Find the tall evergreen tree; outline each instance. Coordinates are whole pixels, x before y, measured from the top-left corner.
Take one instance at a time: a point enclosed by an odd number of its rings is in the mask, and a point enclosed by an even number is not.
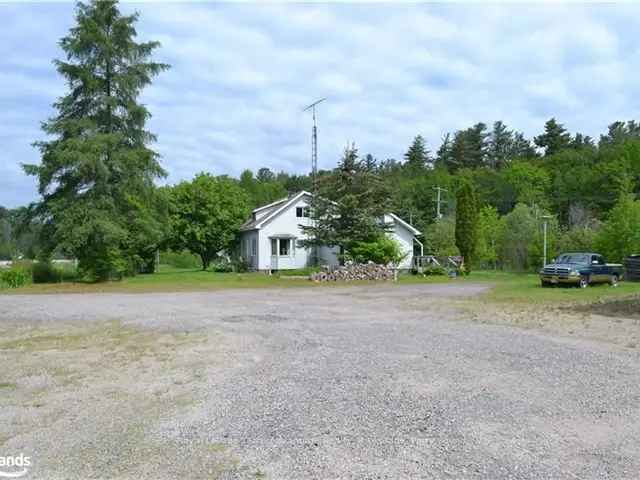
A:
[[[405,161],[405,166],[408,171],[413,174],[423,172],[426,167],[432,163],[429,157],[429,152],[426,147],[424,138],[420,135],[417,135],[408,150],[404,155]]]
[[[585,148],[589,148],[591,149],[596,148],[592,138],[590,136],[586,136],[580,133],[576,133],[574,137],[570,142],[570,147],[579,150]]]
[[[378,169],[378,163],[377,159],[370,154],[367,154],[364,158],[363,163],[367,171],[374,172]]]
[[[484,166],[487,154],[487,141],[488,135],[486,131],[486,125],[480,122],[470,128],[456,132],[453,142],[452,149],[452,162],[456,168],[475,168]]]
[[[340,246],[347,254],[357,243],[376,241],[387,229],[381,222],[384,214],[388,212],[389,196],[387,189],[378,176],[367,169],[363,162],[359,161],[356,146],[346,147],[343,157],[335,170],[319,179],[318,184],[318,194],[311,200],[311,217],[313,221],[310,226],[300,226],[307,237],[301,243],[306,246]]]
[[[436,153],[435,166],[437,168],[450,168],[453,166],[452,162],[452,142],[450,133],[446,133],[442,140],[441,146],[439,148]]]
[[[35,143],[42,155],[41,165],[24,165],[26,173],[38,177],[42,200],[37,210],[45,220],[44,238],[47,251],[58,248],[77,258],[81,271],[96,278],[114,277],[139,268],[152,254],[162,238],[165,212],[154,188],[154,180],[165,175],[157,156],[148,146],[156,137],[144,128],[150,113],[137,99],[143,88],[151,83],[151,79],[169,66],[151,61],[152,52],[159,46],[158,42],[137,43],[135,25],[139,15],[122,16],[113,0],[96,0],[88,3],[77,3],[76,24],[60,42],[67,59],[54,61],[58,71],[66,80],[70,91],[54,104],[58,114],[43,124],[43,131],[53,139]]]
[[[569,148],[571,143],[571,136],[564,127],[563,125],[556,122],[555,118],[552,118],[545,123],[544,133],[534,138],[534,141],[537,146],[544,149],[545,157],[559,152],[564,149]]]
[[[478,229],[479,211],[477,197],[472,183],[467,179],[463,179],[456,196],[457,203],[456,208],[456,222],[455,235],[456,245],[464,259],[467,273],[469,272],[475,257],[476,248],[478,241]]]
[[[636,139],[640,138],[640,123],[633,120],[627,122],[621,121],[616,121],[608,126],[608,131],[606,135],[601,135],[599,143],[600,147],[620,144],[629,139]]]
[[[530,140],[526,138],[522,132],[515,132],[513,136],[513,141],[510,155],[511,159],[518,158],[534,158],[538,156],[534,146]]]
[[[513,151],[513,132],[507,129],[507,126],[501,121],[497,121],[493,123],[493,128],[488,140],[487,157],[487,162],[490,167],[496,169],[500,169],[504,167],[511,158]]]

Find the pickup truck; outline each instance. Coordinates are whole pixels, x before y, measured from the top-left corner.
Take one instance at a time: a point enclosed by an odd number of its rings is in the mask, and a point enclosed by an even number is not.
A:
[[[551,264],[545,265],[543,269],[539,272],[540,276],[541,285],[545,287],[557,284],[573,284],[586,289],[590,284],[601,283],[608,283],[613,286],[617,286],[623,275],[623,267],[619,264],[607,264],[603,256],[596,253],[564,253],[558,256]]]

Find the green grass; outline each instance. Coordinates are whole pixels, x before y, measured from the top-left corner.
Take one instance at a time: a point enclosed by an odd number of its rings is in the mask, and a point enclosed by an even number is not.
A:
[[[531,304],[536,303],[552,303],[556,304],[569,303],[592,303],[611,299],[622,298],[640,295],[640,283],[620,282],[619,287],[612,287],[606,284],[592,285],[585,289],[581,289],[573,286],[561,286],[546,288],[541,288],[538,274],[521,274],[487,271],[479,271],[470,273],[463,281],[486,282],[496,285],[493,289],[485,295],[485,299],[496,302],[523,303]]]
[[[157,273],[151,274],[142,274],[119,281],[95,283],[81,282],[71,282],[51,284],[32,284],[16,289],[2,290],[2,293],[14,294],[81,293],[119,292],[130,293],[195,291],[201,291],[231,288],[272,288],[306,286],[315,285],[305,279],[282,279],[277,276],[270,276],[263,273],[219,273],[194,269],[182,269],[162,265]]]
[[[163,265],[157,273],[136,276],[116,282],[96,283],[82,283],[32,284],[24,287],[2,292],[19,294],[38,293],[86,293],[109,292],[138,293],[159,292],[204,291],[234,288],[277,288],[304,287],[319,288],[333,286],[364,285],[382,285],[375,282],[341,282],[315,283],[303,278],[286,278],[293,275],[307,276],[312,269],[293,270],[287,275],[276,275],[270,276],[263,273],[219,273],[190,269],[182,269]],[[399,285],[446,283],[489,283],[495,287],[481,298],[486,301],[529,304],[536,303],[592,303],[612,299],[621,299],[633,296],[640,296],[640,283],[621,282],[619,287],[615,288],[605,285],[598,285],[583,289],[571,287],[542,288],[537,275],[487,271],[474,271],[469,276],[452,279],[445,276],[420,276],[405,274],[399,276]]]
[[[303,268],[288,270],[283,270],[278,272],[277,275],[281,277],[302,276],[307,276],[307,277],[313,273],[320,271],[320,267],[306,267],[308,268]]]

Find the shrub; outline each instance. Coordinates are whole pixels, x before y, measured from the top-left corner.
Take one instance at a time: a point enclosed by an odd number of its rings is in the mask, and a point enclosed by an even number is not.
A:
[[[211,267],[211,271],[218,273],[228,273],[233,271],[234,267],[234,266],[231,262],[225,261],[219,261],[214,263],[213,263]]]
[[[74,266],[70,264],[67,265],[63,264],[54,264],[50,262],[38,262],[33,264],[32,273],[32,277],[33,283],[58,283],[68,281],[74,281],[77,277],[77,273]]]
[[[169,265],[176,268],[202,268],[202,262],[198,256],[186,251],[179,252],[171,251],[160,252],[160,263],[162,264]]]
[[[0,270],[0,283],[10,288],[18,288],[30,283],[32,274],[31,271],[30,266],[25,263],[18,263],[7,269]]]
[[[583,251],[587,252],[595,250],[595,246],[599,229],[599,225],[596,223],[575,227],[562,232],[558,240],[558,247],[557,249],[559,253],[568,252],[579,252]]]
[[[363,263],[372,262],[377,264],[386,265],[390,263],[398,263],[402,260],[404,256],[397,242],[389,237],[382,237],[374,241],[366,242],[356,242],[349,252],[348,257],[358,263]]]
[[[461,255],[455,243],[455,220],[449,216],[436,221],[425,229],[425,238],[427,250],[432,253],[438,256],[450,256]]]
[[[234,262],[233,263],[233,271],[237,272],[238,273],[244,273],[249,271],[249,265],[245,260],[241,259]]]
[[[448,274],[447,270],[442,266],[438,265],[431,265],[426,267],[425,267],[422,272],[424,276],[443,276]]]

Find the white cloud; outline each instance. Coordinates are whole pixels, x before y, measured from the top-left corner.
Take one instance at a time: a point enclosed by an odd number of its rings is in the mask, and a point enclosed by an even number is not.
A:
[[[311,117],[301,107],[320,97],[329,97],[319,109],[320,165],[326,169],[334,165],[347,141],[356,141],[362,154],[369,152],[380,158],[400,158],[414,135],[424,134],[432,151],[437,149],[443,134],[482,121],[488,123],[499,119],[531,136],[539,133],[545,120],[554,115],[572,130],[596,136],[616,119],[638,118],[638,107],[634,107],[639,88],[632,81],[640,67],[640,49],[633,20],[640,11],[636,6],[526,5],[254,4],[144,3],[122,5],[124,11],[140,10],[139,30],[142,39],[157,39],[163,43],[156,57],[173,65],[141,97],[154,115],[148,127],[158,135],[157,147],[172,183],[189,177],[201,170],[238,175],[243,169],[266,166],[303,173],[309,169]],[[18,205],[35,199],[34,181],[21,174],[17,162],[37,161],[37,152],[28,145],[42,136],[37,126],[52,113],[51,105],[64,86],[49,61],[61,54],[56,43],[73,22],[72,5],[22,4],[0,7],[6,28],[0,34],[0,140],[5,144],[0,159],[0,205]]]

